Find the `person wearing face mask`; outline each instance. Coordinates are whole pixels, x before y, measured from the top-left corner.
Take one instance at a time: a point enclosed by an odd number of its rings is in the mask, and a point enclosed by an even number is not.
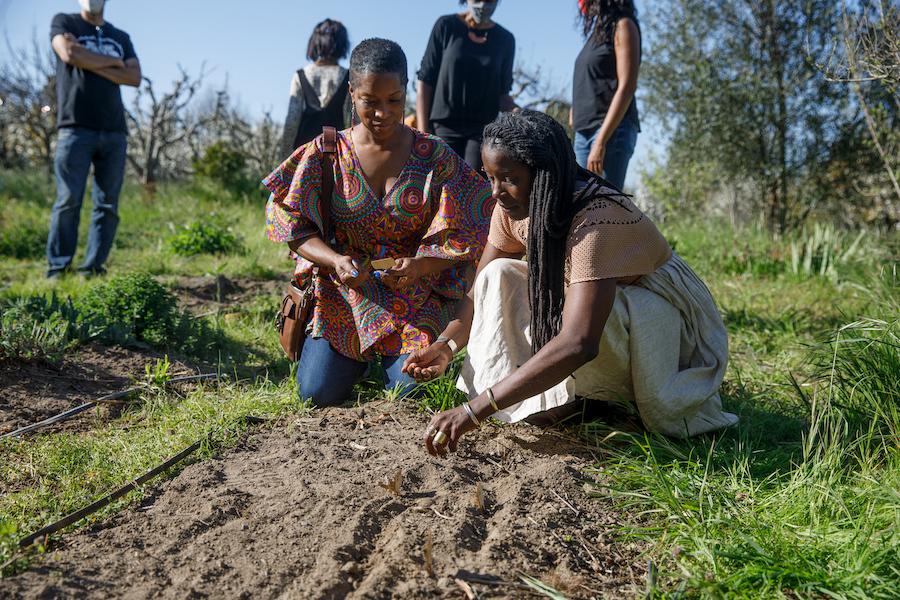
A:
[[[481,167],[480,151],[483,127],[497,116],[498,112],[512,110],[517,107],[510,95],[515,51],[515,38],[510,32],[491,19],[499,2],[491,1],[462,0],[460,4],[467,5],[467,12],[443,16],[438,19],[432,30],[418,74],[416,109],[416,121],[421,131],[432,131],[441,138],[477,172]]]
[[[52,47],[57,56],[56,85],[57,90],[58,138],[54,164],[58,197],[53,207],[47,245],[48,277],[55,278],[70,269],[76,251],[80,211],[90,168],[95,167],[92,195],[93,208],[85,258],[78,270],[87,275],[102,274],[118,225],[118,199],[124,176],[127,138],[125,113],[120,92],[120,85],[138,87],[141,81],[141,68],[129,35],[104,19],[105,0],[79,0],[81,13],[58,14],[52,19],[50,35]]]
[[[324,135],[302,146],[262,182],[272,194],[266,206],[267,234],[271,241],[288,244],[297,261],[295,280],[300,289],[312,284],[315,301],[297,368],[299,395],[319,407],[342,403],[373,361],[381,361],[385,387],[406,394],[415,382],[399,370],[408,354],[431,344],[453,316],[456,302],[466,294],[474,276],[475,264],[485,246],[492,206],[488,184],[435,136],[411,129],[403,123],[408,78],[406,56],[395,42],[375,38],[362,41],[351,53],[349,69],[350,95],[359,122],[337,134],[332,197],[322,198]]]
[[[586,43],[575,61],[573,84],[573,99],[569,123],[575,131],[574,149],[578,163],[583,168],[603,177],[619,189],[623,189],[628,164],[633,153],[640,127],[635,95],[641,58],[641,36],[633,0],[578,0]]]

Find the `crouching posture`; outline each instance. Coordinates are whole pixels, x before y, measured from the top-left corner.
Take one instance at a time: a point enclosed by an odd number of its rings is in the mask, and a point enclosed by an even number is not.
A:
[[[723,412],[718,392],[727,364],[727,335],[709,289],[667,243],[654,225],[633,203],[604,180],[578,166],[563,129],[552,118],[532,110],[502,115],[485,129],[482,159],[496,200],[488,241],[473,289],[436,343],[411,355],[402,368],[419,381],[443,374],[455,350],[468,344],[468,354],[458,384],[472,399],[461,407],[435,414],[424,434],[426,449],[435,455],[454,450],[460,437],[491,415],[504,421],[546,421],[567,412],[579,398],[633,402],[646,428],[673,436],[691,436],[737,423],[737,416]]]
[[[273,194],[267,204],[267,235],[272,241],[288,244],[297,260],[295,276],[301,286],[313,285],[315,301],[297,371],[299,394],[319,406],[339,404],[349,398],[353,387],[373,361],[380,360],[385,387],[409,394],[416,383],[400,370],[408,353],[428,346],[455,315],[455,302],[464,296],[474,278],[475,264],[486,242],[492,205],[487,184],[439,138],[411,130],[403,124],[408,65],[402,49],[392,41],[374,38],[363,41],[353,51],[350,62],[350,96],[360,122],[337,134],[333,197],[323,198],[323,139],[322,135],[299,148],[263,182]]]

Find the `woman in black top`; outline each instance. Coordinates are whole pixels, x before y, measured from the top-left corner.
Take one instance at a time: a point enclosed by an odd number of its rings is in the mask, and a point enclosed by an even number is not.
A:
[[[418,127],[423,131],[432,132],[440,137],[476,171],[480,171],[481,164],[480,152],[483,128],[495,118],[500,111],[512,110],[516,106],[510,95],[515,48],[515,39],[511,33],[491,19],[498,2],[463,0],[459,4],[468,4],[468,10],[463,13],[442,16],[434,25],[418,74],[416,111]]]
[[[575,132],[574,150],[579,165],[605,178],[619,189],[623,188],[629,160],[632,156],[640,128],[637,106],[634,98],[641,58],[640,34],[633,0],[579,0],[586,43],[576,59],[574,73],[571,124]]]

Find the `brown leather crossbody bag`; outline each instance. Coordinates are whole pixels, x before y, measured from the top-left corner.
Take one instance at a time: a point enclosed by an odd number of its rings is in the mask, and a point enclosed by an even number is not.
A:
[[[315,304],[315,279],[319,269],[315,269],[305,285],[301,286],[293,275],[288,286],[275,320],[275,327],[279,334],[281,345],[290,361],[299,361],[306,335],[306,328]],[[322,236],[327,242],[330,238],[330,211],[334,188],[334,179],[337,144],[337,134],[334,127],[324,126],[323,131],[323,150],[321,194]]]

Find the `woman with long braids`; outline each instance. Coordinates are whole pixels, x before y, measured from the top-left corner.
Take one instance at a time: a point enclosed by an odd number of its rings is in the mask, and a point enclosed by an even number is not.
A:
[[[493,204],[487,184],[439,139],[403,125],[408,63],[400,45],[385,39],[369,39],[360,43],[351,54],[349,69],[349,93],[360,122],[338,133],[332,198],[322,198],[323,135],[296,149],[264,182],[272,194],[266,209],[268,238],[288,245],[297,260],[295,275],[301,287],[312,284],[316,300],[297,369],[299,394],[317,406],[339,404],[348,398],[354,384],[364,375],[369,364],[380,359],[386,388],[408,392],[415,382],[400,370],[407,355],[430,344],[453,317],[456,301],[464,296],[474,278],[474,266],[485,244]]]
[[[633,0],[579,0],[582,26],[586,41],[575,62],[573,81],[573,95],[570,123],[575,132],[574,148],[578,165],[605,178],[619,190],[623,188],[629,161],[634,151],[640,126],[635,96],[641,59],[641,35]]]
[[[468,354],[458,384],[472,399],[462,406],[436,414],[425,431],[425,446],[432,455],[455,450],[459,438],[491,416],[507,421],[551,422],[590,407],[591,399],[633,403],[647,429],[674,436],[689,436],[736,424],[737,417],[723,411],[718,391],[726,369],[728,336],[708,288],[670,247],[652,222],[630,200],[598,176],[578,166],[564,129],[548,115],[533,111],[501,114],[484,132],[483,162],[496,202],[487,243],[473,290],[459,306],[457,314],[434,344],[409,356],[402,369],[421,382],[444,373],[455,351],[468,344]]]

